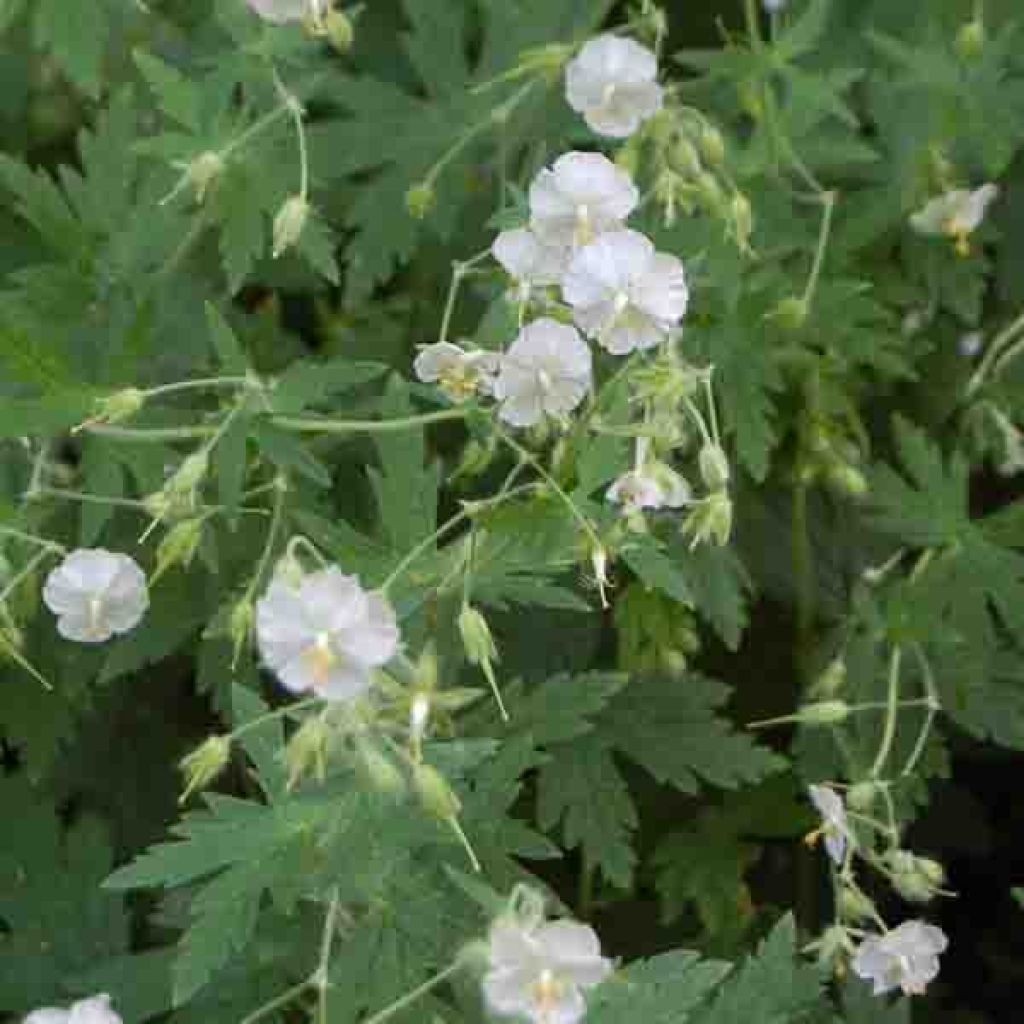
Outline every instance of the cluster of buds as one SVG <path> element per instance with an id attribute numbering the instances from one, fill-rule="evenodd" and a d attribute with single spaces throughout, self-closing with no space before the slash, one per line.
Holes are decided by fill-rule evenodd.
<path id="1" fill-rule="evenodd" d="M 624 588 L 615 603 L 614 620 L 618 635 L 619 669 L 628 672 L 660 671 L 672 674 L 682 674 L 689 660 L 699 651 L 700 643 L 694 614 L 691 609 L 646 586 L 639 581 L 634 581 Z"/>

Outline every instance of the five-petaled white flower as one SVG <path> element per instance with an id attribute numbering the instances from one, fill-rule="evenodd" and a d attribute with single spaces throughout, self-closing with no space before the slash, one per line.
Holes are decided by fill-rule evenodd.
<path id="1" fill-rule="evenodd" d="M 263 19 L 275 23 L 281 23 L 300 20 L 309 17 L 315 22 L 322 20 L 330 4 L 330 0 L 245 0 L 249 7 Z"/>
<path id="2" fill-rule="evenodd" d="M 954 240 L 958 252 L 965 255 L 970 251 L 969 237 L 982 223 L 988 207 L 1000 194 L 997 185 L 988 183 L 972 191 L 961 189 L 953 190 L 929 201 L 925 206 L 910 217 L 910 223 L 917 232 L 926 235 L 944 235 Z"/>
<path id="3" fill-rule="evenodd" d="M 69 1009 L 53 1007 L 41 1008 L 30 1013 L 23 1019 L 23 1024 L 122 1024 L 122 1019 L 112 1008 L 109 995 L 101 994 L 74 1003 Z"/>
<path id="4" fill-rule="evenodd" d="M 494 383 L 494 395 L 501 403 L 499 415 L 502 420 L 516 427 L 531 426 L 541 421 L 545 415 L 561 417 L 572 411 L 582 400 L 591 386 L 592 362 L 590 350 L 574 328 L 549 318 L 540 318 L 525 326 L 502 358 L 500 372 Z"/>
<path id="5" fill-rule="evenodd" d="M 921 994 L 939 972 L 939 956 L 948 946 L 947 936 L 937 927 L 918 920 L 911 920 L 880 936 L 870 936 L 862 941 L 852 961 L 852 970 L 861 978 L 872 983 L 874 995 L 881 995 L 899 987 L 907 995 Z"/>
<path id="6" fill-rule="evenodd" d="M 687 504 L 691 499 L 692 491 L 689 484 L 680 474 L 664 463 L 648 458 L 649 442 L 645 437 L 637 441 L 634 468 L 618 477 L 607 490 L 605 499 L 621 506 L 624 513 L 630 515 L 644 509 L 679 508 Z"/>
<path id="7" fill-rule="evenodd" d="M 573 309 L 575 321 L 583 331 L 610 352 L 619 355 L 655 346 L 666 339 L 682 318 L 688 303 L 688 290 L 682 263 L 674 256 L 657 252 L 649 239 L 635 230 L 608 232 L 577 251 L 572 260 L 563 282 L 563 298 Z"/>
<path id="8" fill-rule="evenodd" d="M 356 576 L 346 576 L 334 566 L 306 575 L 295 583 L 280 575 L 272 581 L 265 596 L 258 602 L 256 621 L 258 643 L 263 658 L 285 688 L 294 693 L 310 691 L 329 700 L 347 700 L 362 694 L 371 684 L 371 671 L 389 661 L 398 648 L 399 632 L 394 611 L 381 595 L 364 591 Z"/>
<path id="9" fill-rule="evenodd" d="M 589 926 L 567 920 L 530 922 L 512 917 L 501 917 L 490 928 L 488 943 L 489 968 L 483 979 L 483 993 L 488 1009 L 495 1014 L 524 1017 L 536 1024 L 575 1024 L 583 1018 L 586 1009 L 583 990 L 596 986 L 612 972 L 612 962 L 601 955 L 599 939 Z"/>
<path id="10" fill-rule="evenodd" d="M 600 153 L 570 152 L 559 157 L 550 168 L 542 169 L 532 182 L 529 191 L 530 226 L 541 241 L 548 245 L 562 248 L 586 244 L 604 232 L 619 228 L 639 202 L 639 192 L 628 175 Z"/>
<path id="11" fill-rule="evenodd" d="M 69 554 L 48 576 L 43 589 L 43 598 L 47 606 L 57 617 L 57 629 L 61 636 L 81 643 L 100 643 L 134 628 L 144 615 L 149 603 L 145 573 L 130 556 L 101 549 L 77 549 Z"/>
<path id="12" fill-rule="evenodd" d="M 832 861 L 838 865 L 842 864 L 849 839 L 849 830 L 844 802 L 841 796 L 829 786 L 821 785 L 810 785 L 808 791 L 811 801 L 822 818 L 822 825 L 807 837 L 811 842 L 823 836 L 826 850 Z"/>
<path id="13" fill-rule="evenodd" d="M 569 248 L 545 244 L 530 228 L 515 228 L 501 232 L 494 241 L 491 251 L 495 258 L 519 286 L 519 298 L 524 301 L 528 299 L 532 288 L 559 284 L 565 271 L 569 255 Z"/>
<path id="14" fill-rule="evenodd" d="M 623 139 L 632 134 L 642 122 L 658 111 L 662 105 L 663 91 L 657 83 L 657 59 L 653 53 L 632 39 L 606 34 L 588 41 L 566 68 L 566 95 L 569 105 L 583 116 L 588 126 L 597 134 Z"/>
<path id="15" fill-rule="evenodd" d="M 477 391 L 487 394 L 491 393 L 494 377 L 498 370 L 500 361 L 497 353 L 485 351 L 468 351 L 450 342 L 438 342 L 421 348 L 413 364 L 414 371 L 419 380 L 428 383 L 435 383 L 454 400 L 461 401 L 469 398 Z"/>

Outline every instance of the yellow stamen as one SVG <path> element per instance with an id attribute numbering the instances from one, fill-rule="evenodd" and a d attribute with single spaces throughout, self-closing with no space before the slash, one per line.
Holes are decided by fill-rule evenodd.
<path id="1" fill-rule="evenodd" d="M 330 671 L 336 665 L 338 658 L 330 646 L 330 639 L 328 633 L 324 632 L 318 635 L 314 644 L 304 652 L 303 657 L 309 667 L 313 677 L 313 687 L 319 689 L 326 685 Z"/>

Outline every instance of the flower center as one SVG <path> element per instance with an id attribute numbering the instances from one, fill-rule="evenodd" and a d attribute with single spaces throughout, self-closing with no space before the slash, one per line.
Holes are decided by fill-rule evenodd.
<path id="1" fill-rule="evenodd" d="M 576 211 L 575 241 L 580 245 L 585 245 L 593 238 L 593 232 L 591 220 L 591 212 L 587 203 L 582 203 L 577 206 Z"/>
<path id="2" fill-rule="evenodd" d="M 95 635 L 101 633 L 101 622 L 100 622 L 103 605 L 101 598 L 94 596 L 87 599 L 89 631 Z"/>
<path id="3" fill-rule="evenodd" d="M 552 387 L 552 379 L 549 373 L 543 368 L 538 368 L 536 374 L 538 385 L 541 390 L 546 393 L 550 391 Z"/>
<path id="4" fill-rule="evenodd" d="M 603 88 L 601 99 L 602 105 L 606 106 L 612 103 L 614 97 L 617 89 L 617 83 L 609 83 Z"/>
<path id="5" fill-rule="evenodd" d="M 623 291 L 619 291 L 615 296 L 613 302 L 613 306 L 616 316 L 621 315 L 629 304 L 629 296 Z"/>
<path id="6" fill-rule="evenodd" d="M 326 685 L 330 671 L 338 663 L 338 658 L 330 645 L 330 635 L 325 631 L 318 634 L 314 643 L 304 653 L 303 657 L 312 675 L 314 688 L 319 689 Z"/>
<path id="7" fill-rule="evenodd" d="M 442 373 L 439 381 L 442 388 L 451 397 L 456 400 L 461 400 L 471 397 L 475 391 L 478 381 L 478 372 L 466 362 L 451 365 Z"/>
<path id="8" fill-rule="evenodd" d="M 540 973 L 532 988 L 532 993 L 536 1000 L 541 1012 L 542 1020 L 553 1009 L 554 1005 L 563 993 L 564 985 L 549 968 L 544 968 Z"/>

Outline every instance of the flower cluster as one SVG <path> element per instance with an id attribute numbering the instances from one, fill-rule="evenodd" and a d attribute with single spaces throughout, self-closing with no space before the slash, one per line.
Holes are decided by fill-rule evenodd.
<path id="1" fill-rule="evenodd" d="M 73 1003 L 69 1009 L 54 1007 L 41 1008 L 31 1012 L 24 1019 L 23 1024 L 122 1024 L 121 1017 L 112 1009 L 110 996 L 105 993 Z"/>
<path id="2" fill-rule="evenodd" d="M 939 972 L 939 956 L 949 944 L 941 929 L 914 918 L 889 931 L 871 901 L 857 883 L 854 871 L 854 856 L 858 856 L 887 876 L 900 896 L 912 902 L 927 902 L 938 892 L 944 878 L 941 864 L 897 848 L 892 829 L 858 810 L 848 810 L 846 800 L 833 788 L 826 785 L 810 785 L 809 796 L 821 818 L 821 826 L 806 837 L 810 845 L 822 838 L 828 856 L 833 863 L 839 919 L 819 945 L 823 958 L 849 956 L 851 969 L 859 977 L 871 983 L 876 996 L 898 988 L 906 995 L 921 994 Z M 879 784 L 870 782 L 851 788 L 850 797 L 859 806 L 871 802 Z M 874 843 L 864 842 L 859 833 L 865 830 L 880 832 L 891 844 L 882 855 L 876 852 Z M 865 933 L 852 926 L 865 919 L 882 929 L 881 933 Z"/>

